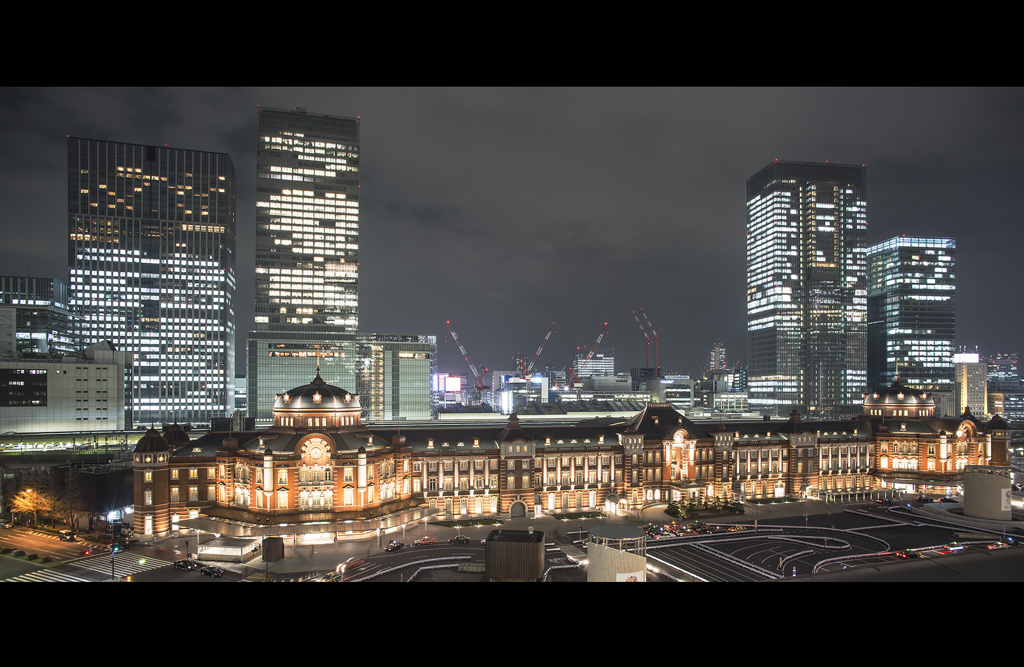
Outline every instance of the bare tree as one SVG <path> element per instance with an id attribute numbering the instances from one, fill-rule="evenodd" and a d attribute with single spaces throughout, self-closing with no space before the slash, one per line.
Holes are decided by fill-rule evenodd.
<path id="1" fill-rule="evenodd" d="M 83 506 L 83 490 L 80 475 L 73 467 L 69 466 L 64 470 L 59 488 L 53 495 L 54 504 L 53 511 L 59 520 L 68 524 L 74 531 L 76 511 Z"/>

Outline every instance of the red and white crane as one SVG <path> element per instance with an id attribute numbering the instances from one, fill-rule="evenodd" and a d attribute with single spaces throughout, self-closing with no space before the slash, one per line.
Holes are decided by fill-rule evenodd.
<path id="1" fill-rule="evenodd" d="M 645 338 L 645 365 L 649 368 L 649 345 L 653 342 L 655 346 L 655 355 L 656 357 L 655 368 L 658 368 L 658 344 L 660 340 L 660 329 L 655 331 L 648 317 L 641 307 L 640 312 L 650 330 L 650 335 L 640 320 L 635 311 L 633 311 L 634 316 Z"/>
<path id="2" fill-rule="evenodd" d="M 458 336 L 450 326 L 450 321 L 445 321 L 453 338 L 462 353 L 477 381 L 475 387 L 478 392 L 486 389 L 490 389 L 486 376 L 488 369 L 481 366 L 482 372 L 478 370 L 477 365 L 470 358 L 466 349 L 459 340 Z"/>
<path id="3" fill-rule="evenodd" d="M 535 354 L 527 366 L 524 359 L 521 363 L 520 372 L 522 378 L 528 378 L 547 341 L 548 341 L 555 328 L 555 323 L 553 322 L 551 327 L 542 340 Z"/>

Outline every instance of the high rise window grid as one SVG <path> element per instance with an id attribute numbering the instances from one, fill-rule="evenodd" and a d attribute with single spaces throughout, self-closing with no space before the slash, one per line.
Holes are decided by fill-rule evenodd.
<path id="1" fill-rule="evenodd" d="M 256 327 L 274 329 L 279 325 L 309 328 L 327 327 L 324 331 L 356 331 L 358 322 L 359 200 L 358 194 L 359 138 L 357 118 L 262 108 L 258 111 L 257 161 L 257 214 Z"/>
<path id="2" fill-rule="evenodd" d="M 828 418 L 857 413 L 866 375 L 866 180 L 863 166 L 786 162 L 777 161 L 748 179 L 747 268 L 749 393 L 751 407 L 776 410 L 787 405 L 794 405 L 812 417 Z"/>
<path id="3" fill-rule="evenodd" d="M 951 391 L 954 380 L 953 362 L 955 334 L 955 240 L 949 238 L 896 237 L 869 247 L 869 382 L 876 387 L 887 386 L 899 376 L 900 382 L 913 388 Z"/>
<path id="4" fill-rule="evenodd" d="M 234 169 L 227 154 L 69 138 L 69 274 L 74 296 L 72 307 L 81 316 L 83 345 L 104 339 L 135 356 L 128 423 L 167 421 L 209 422 L 213 417 L 225 416 L 233 403 L 234 349 L 233 299 L 235 286 Z M 169 365 L 177 357 L 188 357 L 188 368 Z"/>

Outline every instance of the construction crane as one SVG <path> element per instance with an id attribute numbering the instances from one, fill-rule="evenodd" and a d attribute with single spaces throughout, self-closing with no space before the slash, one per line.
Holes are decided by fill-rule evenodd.
<path id="1" fill-rule="evenodd" d="M 475 377 L 476 381 L 475 389 L 479 392 L 486 389 L 490 389 L 486 376 L 488 369 L 484 367 L 482 373 L 478 370 L 477 365 L 471 361 L 467 351 L 459 340 L 457 335 L 450 325 L 450 321 L 445 321 L 453 338 L 463 355 Z"/>
<path id="2" fill-rule="evenodd" d="M 608 322 L 604 322 L 604 328 L 601 333 L 596 340 L 586 358 L 589 361 L 593 356 L 608 328 Z"/>
<path id="3" fill-rule="evenodd" d="M 644 328 L 644 325 L 640 321 L 636 311 L 632 311 L 635 319 L 639 327 L 645 338 L 645 367 L 649 367 L 649 348 L 651 340 L 647 332 Z"/>
<path id="4" fill-rule="evenodd" d="M 521 377 L 525 379 L 528 378 L 547 341 L 548 341 L 555 328 L 555 323 L 553 322 L 551 327 L 542 340 L 535 354 L 527 366 L 524 360 L 520 362 L 520 371 Z"/>
<path id="5" fill-rule="evenodd" d="M 659 368 L 658 363 L 658 344 L 660 340 L 660 329 L 655 331 L 653 326 L 641 307 L 640 311 L 650 331 L 650 336 L 647 330 L 644 329 L 644 325 L 640 323 L 639 319 L 636 315 L 636 311 L 633 311 L 634 316 L 641 329 L 644 334 L 646 342 L 645 355 L 645 363 L 649 368 L 649 356 L 648 352 L 650 344 L 653 342 L 655 347 L 655 369 Z"/>
<path id="6" fill-rule="evenodd" d="M 587 362 L 592 359 L 600 343 L 608 329 L 609 324 L 605 321 L 604 328 L 592 346 L 586 357 Z M 568 382 L 570 389 L 580 382 L 580 380 L 570 364 Z M 577 351 L 581 348 L 577 347 Z"/>

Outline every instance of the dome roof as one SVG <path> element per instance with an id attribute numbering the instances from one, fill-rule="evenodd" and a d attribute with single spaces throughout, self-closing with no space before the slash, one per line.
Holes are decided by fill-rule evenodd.
<path id="1" fill-rule="evenodd" d="M 191 439 L 181 426 L 175 422 L 164 432 L 164 437 L 171 448 L 176 448 L 180 446 L 191 444 Z"/>
<path id="2" fill-rule="evenodd" d="M 134 451 L 143 453 L 166 452 L 170 449 L 167 442 L 161 434 L 154 428 L 150 428 L 138 442 L 135 447 Z"/>
<path id="3" fill-rule="evenodd" d="M 891 386 L 885 389 L 869 393 L 864 396 L 864 408 L 889 408 L 896 407 L 929 408 L 934 409 L 935 405 L 934 399 L 926 392 L 904 386 L 897 379 Z"/>
<path id="4" fill-rule="evenodd" d="M 1011 430 L 1010 427 L 1002 417 L 1002 416 L 997 413 L 992 418 L 985 427 L 986 432 L 993 430 Z"/>
<path id="5" fill-rule="evenodd" d="M 318 366 L 315 378 L 310 384 L 296 388 L 276 396 L 273 411 L 323 410 L 360 412 L 359 395 L 351 393 L 339 387 L 327 384 L 322 378 Z"/>

